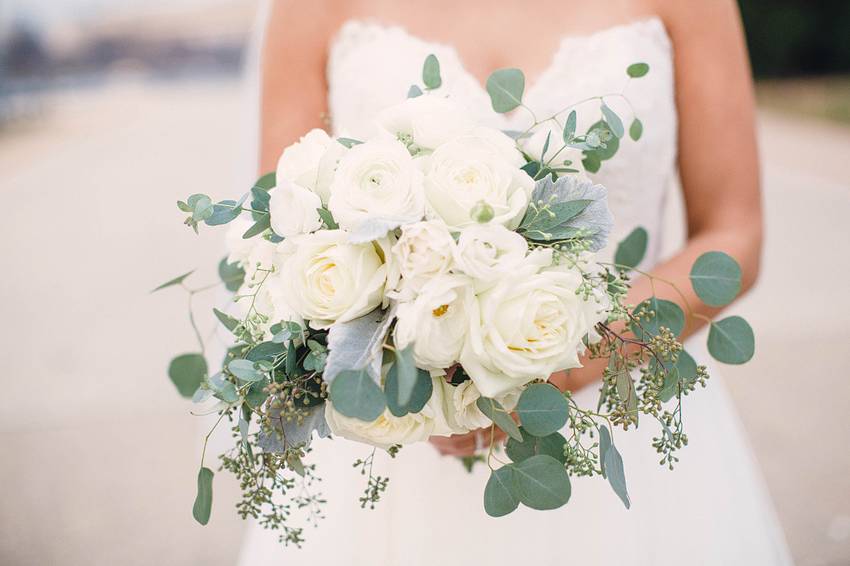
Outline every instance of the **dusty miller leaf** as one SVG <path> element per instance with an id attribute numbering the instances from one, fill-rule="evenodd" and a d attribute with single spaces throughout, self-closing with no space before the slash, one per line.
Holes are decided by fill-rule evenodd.
<path id="1" fill-rule="evenodd" d="M 391 323 L 395 316 L 394 306 L 384 311 L 377 309 L 350 322 L 338 323 L 331 326 L 328 335 L 328 353 L 323 378 L 330 385 L 341 371 L 365 369 L 376 382 L 380 384 L 381 374 L 382 347 Z"/>

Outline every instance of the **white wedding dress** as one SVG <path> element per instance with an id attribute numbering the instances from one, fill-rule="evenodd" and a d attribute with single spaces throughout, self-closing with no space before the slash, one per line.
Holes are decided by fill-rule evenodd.
<path id="1" fill-rule="evenodd" d="M 493 519 L 484 514 L 482 498 L 489 471 L 481 464 L 469 475 L 455 458 L 442 457 L 427 443 L 404 447 L 396 460 L 379 451 L 374 473 L 391 477 L 388 490 L 374 510 L 360 508 L 358 501 L 367 481 L 351 465 L 371 452 L 370 447 L 340 439 L 316 441 L 310 458 L 323 478 L 320 489 L 328 501 L 325 520 L 304 532 L 308 542 L 300 549 L 282 547 L 274 534 L 252 524 L 245 541 L 240 562 L 243 566 L 361 564 L 373 566 L 566 564 L 643 565 L 783 565 L 791 563 L 782 534 L 725 387 L 715 369 L 708 387 L 685 399 L 684 412 L 690 446 L 681 451 L 681 461 L 673 473 L 660 466 L 650 438 L 659 431 L 648 422 L 637 431 L 615 435 L 623 457 L 632 506 L 628 511 L 602 478 L 573 478 L 572 498 L 566 506 L 547 513 L 521 508 L 507 517 Z M 625 67 L 640 60 L 651 64 L 650 74 L 629 84 L 626 92 L 646 130 L 640 142 L 624 141 L 618 154 L 593 178 L 607 187 L 616 225 L 611 241 L 615 243 L 637 226 L 646 227 L 651 237 L 646 267 L 658 260 L 663 203 L 676 178 L 677 124 L 670 40 L 660 19 L 652 18 L 581 37 L 565 37 L 542 76 L 530 78 L 524 101 L 540 116 L 547 116 L 570 103 L 595 95 L 620 92 L 626 81 Z M 327 71 L 329 104 L 334 132 L 357 138 L 370 134 L 372 116 L 382 108 L 405 99 L 409 85 L 420 82 L 421 63 L 430 52 L 440 59 L 444 92 L 465 106 L 478 121 L 503 129 L 521 129 L 528 117 L 522 113 L 506 116 L 493 113 L 484 87 L 467 71 L 454 48 L 417 38 L 401 28 L 351 20 L 341 28 L 331 48 Z M 598 106 L 588 105 L 579 109 L 579 131 L 599 119 Z M 576 395 L 580 405 L 595 407 L 598 388 L 590 387 Z M 709 361 L 698 343 L 687 347 L 702 364 Z M 609 103 L 625 117 L 629 112 L 614 99 Z"/>

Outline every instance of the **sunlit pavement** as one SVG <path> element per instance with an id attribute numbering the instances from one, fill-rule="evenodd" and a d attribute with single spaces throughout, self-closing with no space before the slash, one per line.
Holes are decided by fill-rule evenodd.
<path id="1" fill-rule="evenodd" d="M 204 420 L 191 417 L 164 374 L 171 355 L 196 348 L 185 315 L 186 297 L 177 289 L 149 296 L 154 285 L 197 266 L 197 283 L 211 282 L 221 253 L 221 231 L 194 236 L 181 223 L 174 201 L 196 190 L 224 198 L 239 192 L 244 141 L 240 90 L 236 81 L 149 84 L 125 81 L 108 87 L 44 100 L 44 117 L 0 133 L 0 189 L 4 204 L 0 244 L 3 364 L 0 421 L 3 455 L 0 472 L 0 563 L 14 565 L 230 565 L 237 552 L 243 526 L 232 510 L 237 490 L 225 473 L 216 475 L 213 519 L 206 528 L 195 525 L 190 513 Z M 764 114 L 760 118 L 768 227 L 764 268 L 759 288 L 733 308 L 750 319 L 757 332 L 758 350 L 752 365 L 723 370 L 735 399 L 798 562 L 803 565 L 839 565 L 850 561 L 850 353 L 846 335 L 850 306 L 845 295 L 850 268 L 850 130 Z M 198 300 L 199 310 L 216 298 Z"/>

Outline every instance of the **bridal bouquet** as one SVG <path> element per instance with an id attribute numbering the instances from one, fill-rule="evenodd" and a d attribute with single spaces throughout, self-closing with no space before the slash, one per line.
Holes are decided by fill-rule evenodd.
<path id="1" fill-rule="evenodd" d="M 276 172 L 263 176 L 241 199 L 216 202 L 200 193 L 178 203 L 190 228 L 230 224 L 228 257 L 218 266 L 223 284 L 235 294 L 231 308 L 214 311 L 232 343 L 223 362 L 209 368 L 201 334 L 189 310 L 201 350 L 173 359 L 168 373 L 180 392 L 232 424 L 234 448 L 221 456 L 221 467 L 237 475 L 244 493 L 237 511 L 281 532 L 281 541 L 300 544 L 304 531 L 290 520 L 297 509 L 307 510 L 308 519 L 320 516 L 321 495 L 311 492 L 318 473 L 310 460 L 311 443 L 332 434 L 397 454 L 407 444 L 484 428 L 492 440 L 498 427 L 508 436 L 504 449 L 491 442 L 466 464 L 483 461 L 492 471 L 483 493 L 484 508 L 492 517 L 508 514 L 521 504 L 540 510 L 558 508 L 570 500 L 570 476 L 601 475 L 628 508 L 630 504 L 621 457 L 614 440 L 614 430 L 655 423 L 660 430 L 652 445 L 671 469 L 687 439 L 682 424 L 682 398 L 709 377 L 677 340 L 685 325 L 685 312 L 675 303 L 654 296 L 633 308 L 624 299 L 647 245 L 647 233 L 639 227 L 617 246 L 614 262 L 603 262 L 596 254 L 606 246 L 613 221 L 604 189 L 585 176 L 613 157 L 626 133 L 623 121 L 606 103 L 611 94 L 577 104 L 520 132 L 504 132 L 475 123 L 440 90 L 439 62 L 432 54 L 423 65 L 423 85 L 411 86 L 407 100 L 377 116 L 375 135 L 367 139 L 333 138 L 317 128 L 283 151 Z M 727 305 L 740 290 L 740 268 L 727 254 L 712 251 L 697 259 L 690 277 L 696 294 L 709 305 Z M 579 407 L 572 395 L 546 382 L 552 373 L 580 367 L 582 355 L 607 358 L 597 407 Z M 720 362 L 743 363 L 753 355 L 753 333 L 743 318 L 732 317 L 711 323 L 708 349 Z M 523 108 L 524 77 L 518 69 L 502 69 L 492 74 L 486 86 L 496 113 Z M 205 525 L 211 512 L 213 472 L 202 459 L 193 516 Z M 387 478 L 372 475 L 372 455 L 356 463 L 369 476 L 361 504 L 373 506 L 387 486 Z M 578 106 L 597 102 L 601 118 L 587 132 L 576 132 Z M 208 287 L 190 288 L 185 274 L 159 287 L 181 285 L 192 295 Z M 632 79 L 646 75 L 649 66 L 639 62 L 626 69 Z M 632 115 L 628 135 L 638 141 L 644 125 Z"/>

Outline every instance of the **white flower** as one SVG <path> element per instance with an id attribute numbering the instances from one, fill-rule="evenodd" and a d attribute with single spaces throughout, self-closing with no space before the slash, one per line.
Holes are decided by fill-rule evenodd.
<path id="1" fill-rule="evenodd" d="M 447 411 L 447 420 L 456 433 L 463 433 L 490 426 L 492 421 L 481 412 L 476 403 L 481 394 L 472 380 L 467 380 L 456 386 L 446 384 L 445 395 Z M 512 411 L 515 407 L 521 393 L 521 388 L 515 388 L 495 398 L 507 411 Z"/>
<path id="2" fill-rule="evenodd" d="M 388 108 L 380 113 L 377 120 L 379 127 L 395 137 L 412 144 L 413 147 L 424 149 L 433 149 L 452 138 L 467 132 L 473 127 L 467 114 L 458 106 L 444 97 L 436 95 L 424 95 L 419 97 L 409 98 L 399 104 Z"/>
<path id="3" fill-rule="evenodd" d="M 469 335 L 459 361 L 484 396 L 494 397 L 536 379 L 546 379 L 553 372 L 580 366 L 579 355 L 584 349 L 582 339 L 597 322 L 605 318 L 605 311 L 592 299 L 586 301 L 576 292 L 583 279 L 575 270 L 554 269 L 527 276 L 508 278 L 479 296 L 480 319 L 472 321 Z"/>
<path id="4" fill-rule="evenodd" d="M 455 242 L 443 223 L 439 221 L 425 221 L 405 225 L 402 229 L 402 234 L 391 250 L 402 279 L 402 290 L 416 291 L 427 281 L 434 276 L 448 272 L 452 264 Z"/>
<path id="5" fill-rule="evenodd" d="M 458 137 L 438 147 L 432 154 L 421 159 L 425 174 L 425 192 L 431 211 L 440 218 L 454 231 L 474 224 L 473 211 L 485 204 L 492 208 L 494 215 L 490 222 L 514 228 L 518 225 L 527 207 L 535 182 L 520 168 L 524 162 L 512 139 L 497 130 L 486 128 L 476 128 L 472 133 Z"/>
<path id="6" fill-rule="evenodd" d="M 276 188 L 270 192 L 269 212 L 271 226 L 274 232 L 280 236 L 289 237 L 318 230 L 323 225 L 317 211 L 322 205 L 320 197 L 306 188 L 285 179 L 279 179 Z"/>
<path id="7" fill-rule="evenodd" d="M 282 180 L 290 181 L 319 195 L 323 202 L 327 202 L 329 183 L 338 159 L 345 150 L 344 146 L 329 137 L 325 131 L 320 129 L 313 129 L 295 143 L 286 148 L 279 159 L 276 172 L 277 185 L 280 185 Z"/>
<path id="8" fill-rule="evenodd" d="M 416 167 L 412 158 L 403 144 L 390 138 L 380 138 L 353 146 L 340 161 L 330 189 L 329 208 L 340 228 L 351 229 L 370 217 L 382 217 L 403 218 L 413 222 L 424 216 L 424 198 L 422 184 L 422 174 Z"/>
<path id="9" fill-rule="evenodd" d="M 371 311 L 383 302 L 387 272 L 385 242 L 352 244 L 347 241 L 348 234 L 340 230 L 324 230 L 315 233 L 293 237 L 284 241 L 281 246 L 293 253 L 285 262 L 283 268 L 286 300 L 301 317 L 309 321 L 314 328 L 324 328 L 336 322 L 350 321 Z"/>
<path id="10" fill-rule="evenodd" d="M 476 289 L 483 290 L 514 272 L 517 267 L 524 262 L 528 249 L 527 241 L 521 235 L 498 224 L 469 226 L 461 232 L 455 250 L 455 270 L 459 270 L 476 280 Z"/>
<path id="11" fill-rule="evenodd" d="M 326 402 L 325 417 L 333 434 L 351 440 L 362 442 L 386 449 L 395 444 L 408 444 L 426 440 L 433 435 L 448 435 L 452 433 L 445 416 L 442 384 L 442 377 L 433 377 L 433 392 L 430 399 L 419 413 L 410 413 L 401 417 L 393 416 L 388 409 L 374 421 L 368 422 L 355 418 L 345 416 L 334 409 L 331 402 Z"/>
<path id="12" fill-rule="evenodd" d="M 399 304 L 397 312 L 397 324 L 395 330 L 395 344 L 402 349 L 412 343 L 414 356 L 417 366 L 429 370 L 442 370 L 452 365 L 459 357 L 468 331 L 469 319 L 477 314 L 473 311 L 477 307 L 471 280 L 464 275 L 444 274 L 433 278 L 426 283 L 414 301 Z"/>

